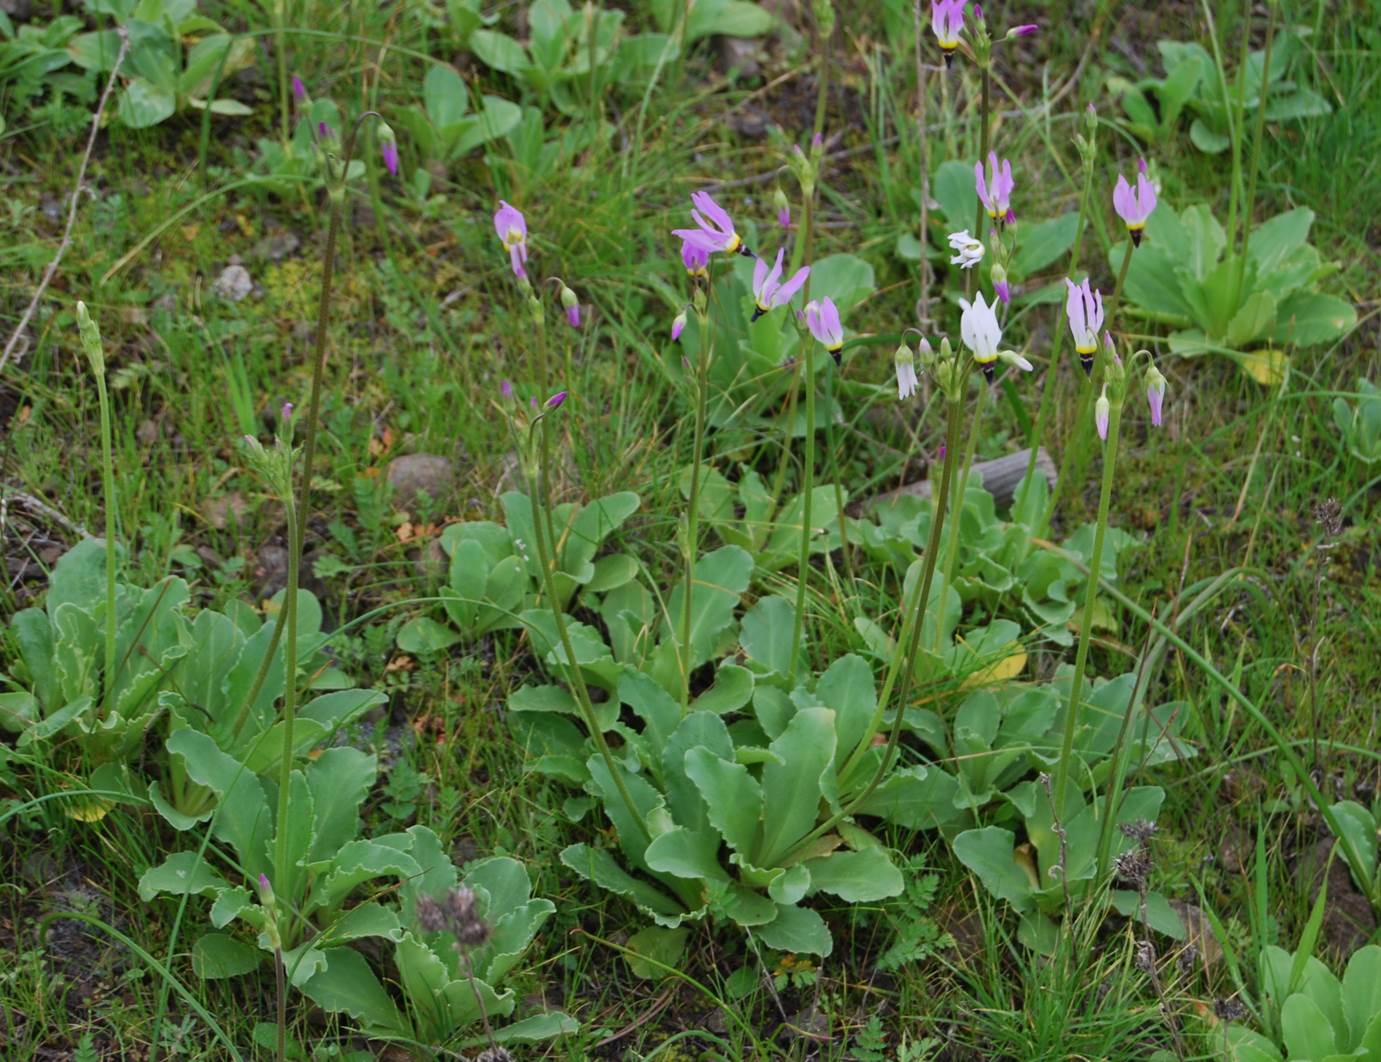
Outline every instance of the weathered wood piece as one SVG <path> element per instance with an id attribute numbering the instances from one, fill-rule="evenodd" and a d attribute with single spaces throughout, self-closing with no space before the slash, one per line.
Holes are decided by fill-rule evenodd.
<path id="1" fill-rule="evenodd" d="M 1021 450 L 989 461 L 975 463 L 971 471 L 994 497 L 998 507 L 1010 505 L 1029 462 L 1030 449 Z M 866 510 L 892 504 L 902 497 L 930 498 L 932 493 L 932 481 L 926 478 L 876 496 L 864 503 L 862 508 Z M 1048 485 L 1053 486 L 1057 476 L 1056 467 L 1048 451 L 1043 447 L 1038 451 L 1035 466 L 1036 471 L 1046 479 Z"/>

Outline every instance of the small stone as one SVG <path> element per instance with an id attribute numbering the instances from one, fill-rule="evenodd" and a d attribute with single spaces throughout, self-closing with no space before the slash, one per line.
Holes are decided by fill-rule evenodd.
<path id="1" fill-rule="evenodd" d="M 729 36 L 721 36 L 717 38 L 719 65 L 723 72 L 728 73 L 735 71 L 742 77 L 749 78 L 757 77 L 762 71 L 757 58 L 758 44 L 755 40 Z"/>
<path id="2" fill-rule="evenodd" d="M 158 440 L 161 435 L 157 421 L 152 418 L 147 418 L 140 425 L 136 432 L 137 439 L 143 447 L 152 447 Z"/>
<path id="3" fill-rule="evenodd" d="M 255 258 L 278 262 L 297 251 L 302 242 L 296 233 L 289 231 L 284 231 L 269 235 L 260 240 L 255 246 L 252 253 Z"/>
<path id="4" fill-rule="evenodd" d="M 396 509 L 411 509 L 424 491 L 436 503 L 441 503 L 448 498 L 454 486 L 455 470 L 452 460 L 439 455 L 423 453 L 398 456 L 389 463 L 386 474 L 386 478 L 393 491 L 393 504 Z"/>
<path id="5" fill-rule="evenodd" d="M 269 598 L 287 585 L 288 551 L 282 545 L 269 544 L 260 548 L 257 555 L 254 576 L 260 598 Z"/>
<path id="6" fill-rule="evenodd" d="M 248 511 L 248 504 L 243 495 L 236 491 L 206 500 L 201 506 L 202 516 L 211 527 L 217 530 L 223 530 L 229 525 L 242 523 Z"/>
<path id="7" fill-rule="evenodd" d="M 449 558 L 441 544 L 439 537 L 435 537 L 428 540 L 424 547 L 417 551 L 413 562 L 415 571 L 423 580 L 430 581 L 442 579 L 447 573 L 449 566 Z"/>
<path id="8" fill-rule="evenodd" d="M 240 265 L 229 265 L 221 273 L 212 286 L 212 292 L 223 299 L 234 302 L 241 301 L 250 294 L 254 287 L 252 279 L 247 269 Z"/>

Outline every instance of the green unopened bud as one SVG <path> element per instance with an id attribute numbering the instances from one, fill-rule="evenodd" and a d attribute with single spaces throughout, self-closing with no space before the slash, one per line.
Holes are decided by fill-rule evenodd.
<path id="1" fill-rule="evenodd" d="M 1098 115 L 1094 105 L 1091 101 L 1085 109 L 1084 118 L 1084 123 L 1086 128 L 1090 135 L 1095 134 L 1098 126 Z"/>
<path id="2" fill-rule="evenodd" d="M 97 324 L 90 315 L 84 302 L 78 301 L 76 307 L 80 338 L 82 346 L 94 372 L 104 373 L 103 345 Z"/>
<path id="3" fill-rule="evenodd" d="M 575 292 L 562 282 L 560 289 L 559 297 L 562 305 L 567 311 L 579 307 L 579 299 Z"/>
<path id="4" fill-rule="evenodd" d="M 534 296 L 530 295 L 528 299 L 528 309 L 534 325 L 540 329 L 545 327 L 545 316 L 541 302 Z"/>
<path id="5" fill-rule="evenodd" d="M 821 38 L 827 38 L 831 36 L 835 27 L 836 18 L 833 3 L 829 0 L 815 0 L 813 7 L 815 21 Z"/>
<path id="6" fill-rule="evenodd" d="M 919 360 L 923 368 L 927 371 L 931 371 L 936 363 L 936 355 L 934 349 L 926 338 L 922 337 L 919 342 L 918 347 Z"/>
<path id="7" fill-rule="evenodd" d="M 939 358 L 940 362 L 949 362 L 953 360 L 954 356 L 953 349 L 947 336 L 941 339 Z"/>

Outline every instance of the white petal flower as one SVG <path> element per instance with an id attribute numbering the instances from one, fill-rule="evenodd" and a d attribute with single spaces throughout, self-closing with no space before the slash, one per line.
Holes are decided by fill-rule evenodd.
<path id="1" fill-rule="evenodd" d="M 958 253 L 949 261 L 966 269 L 971 268 L 983 258 L 985 248 L 982 242 L 969 234 L 968 229 L 948 235 L 949 245 Z"/>

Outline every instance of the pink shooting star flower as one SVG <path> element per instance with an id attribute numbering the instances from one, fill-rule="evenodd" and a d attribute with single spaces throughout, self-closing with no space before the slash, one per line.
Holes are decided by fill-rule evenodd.
<path id="1" fill-rule="evenodd" d="M 328 140 L 332 139 L 334 134 L 328 123 L 324 121 L 319 121 L 317 129 L 319 138 L 323 140 Z"/>
<path id="2" fill-rule="evenodd" d="M 720 252 L 729 254 L 738 253 L 750 254 L 743 245 L 742 239 L 735 231 L 732 220 L 726 211 L 722 209 L 707 192 L 698 191 L 692 194 L 692 219 L 697 227 L 693 229 L 681 229 L 673 230 L 674 235 L 708 253 Z"/>
<path id="3" fill-rule="evenodd" d="M 991 270 L 991 277 L 996 295 L 1004 305 L 1010 304 L 1010 286 L 1005 268 L 999 263 L 995 263 Z"/>
<path id="4" fill-rule="evenodd" d="M 838 309 L 830 297 L 826 297 L 821 301 L 811 300 L 805 308 L 805 319 L 809 331 L 826 349 L 833 359 L 838 368 L 841 364 L 841 353 L 844 341 L 842 325 Z"/>
<path id="5" fill-rule="evenodd" d="M 1033 35 L 1039 30 L 1039 25 L 1034 23 L 1019 25 L 1008 30 L 1006 36 L 1009 40 Z"/>
<path id="6" fill-rule="evenodd" d="M 975 163 L 976 186 L 977 194 L 990 218 L 1003 220 L 1008 223 L 1015 222 L 1015 216 L 1010 207 L 1010 197 L 1014 187 L 1014 180 L 1010 160 L 1002 160 L 1000 166 L 996 152 L 989 152 L 987 178 L 982 161 Z"/>
<path id="7" fill-rule="evenodd" d="M 1128 181 L 1120 173 L 1113 194 L 1113 202 L 1115 210 L 1125 223 L 1135 247 L 1140 245 L 1147 220 L 1157 205 L 1156 190 L 1147 173 L 1147 166 L 1144 158 L 1139 160 L 1137 183 L 1134 192 Z"/>
<path id="8" fill-rule="evenodd" d="M 568 391 L 560 390 L 545 401 L 544 408 L 548 410 L 554 410 L 560 407 L 566 400 L 568 395 Z"/>
<path id="9" fill-rule="evenodd" d="M 1095 406 L 1095 422 L 1100 439 L 1106 441 L 1109 429 L 1110 409 L 1110 404 L 1107 394 L 1105 385 Z"/>
<path id="10" fill-rule="evenodd" d="M 679 339 L 687 323 L 687 313 L 683 310 L 673 319 L 671 330 L 671 338 L 673 342 Z"/>
<path id="11" fill-rule="evenodd" d="M 953 55 L 960 42 L 960 37 L 964 24 L 964 12 L 968 0 L 931 0 L 932 30 L 943 53 L 947 67 L 952 63 Z"/>
<path id="12" fill-rule="evenodd" d="M 961 313 L 961 338 L 990 383 L 994 377 L 994 364 L 997 360 L 1002 331 L 993 307 L 987 305 L 980 290 L 976 295 L 973 303 L 960 298 Z"/>
<path id="13" fill-rule="evenodd" d="M 510 380 L 503 379 L 500 386 L 501 396 L 505 401 L 511 401 L 513 397 L 513 386 Z"/>
<path id="14" fill-rule="evenodd" d="M 1087 376 L 1091 377 L 1093 365 L 1099 342 L 1098 335 L 1104 320 L 1101 292 L 1092 289 L 1089 279 L 1085 278 L 1082 285 L 1077 285 L 1066 277 L 1067 291 L 1066 310 L 1069 326 L 1081 364 Z"/>
<path id="15" fill-rule="evenodd" d="M 524 264 L 528 256 L 526 241 L 527 237 L 527 229 L 524 216 L 519 210 L 502 199 L 498 209 L 493 217 L 495 229 L 510 257 L 512 269 L 516 277 L 525 278 Z"/>
<path id="16" fill-rule="evenodd" d="M 1163 402 L 1166 391 L 1166 379 L 1153 364 L 1146 374 L 1146 393 L 1153 426 L 1162 427 Z"/>
<path id="17" fill-rule="evenodd" d="M 300 76 L 294 74 L 291 79 L 291 83 L 293 95 L 297 103 L 305 103 L 307 96 L 305 86 Z"/>
<path id="18" fill-rule="evenodd" d="M 708 277 L 708 267 L 710 252 L 687 240 L 683 240 L 681 248 L 681 255 L 684 266 L 691 277 Z"/>
<path id="19" fill-rule="evenodd" d="M 784 249 L 779 249 L 774 265 L 770 269 L 764 259 L 756 258 L 753 274 L 753 292 L 755 300 L 755 310 L 751 320 L 756 320 L 773 309 L 788 303 L 804 284 L 810 272 L 810 267 L 802 267 L 789 279 L 782 284 L 780 280 L 783 271 Z"/>

